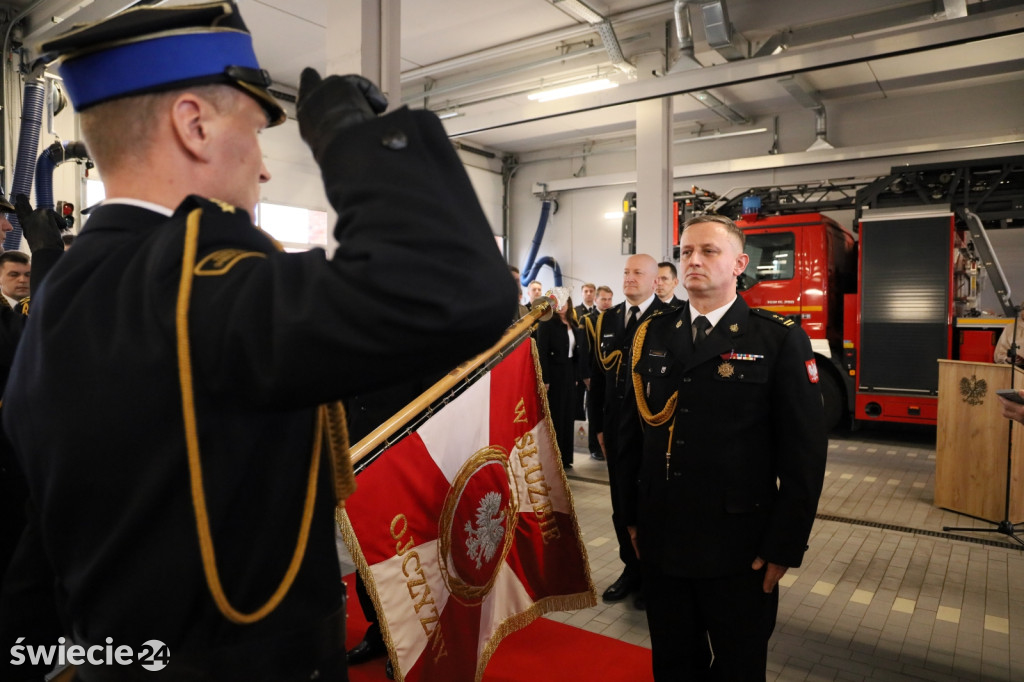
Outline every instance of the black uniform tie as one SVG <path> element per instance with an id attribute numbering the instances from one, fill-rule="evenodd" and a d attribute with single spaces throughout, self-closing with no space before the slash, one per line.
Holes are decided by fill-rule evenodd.
<path id="1" fill-rule="evenodd" d="M 637 322 L 640 314 L 640 310 L 638 306 L 631 306 L 629 309 L 629 317 L 625 328 L 627 336 L 630 336 L 637 325 Z"/>
<path id="2" fill-rule="evenodd" d="M 695 333 L 693 341 L 694 349 L 699 348 L 701 343 L 706 337 L 708 330 L 711 326 L 709 321 L 705 316 L 701 315 L 694 320 L 693 324 L 695 329 Z"/>

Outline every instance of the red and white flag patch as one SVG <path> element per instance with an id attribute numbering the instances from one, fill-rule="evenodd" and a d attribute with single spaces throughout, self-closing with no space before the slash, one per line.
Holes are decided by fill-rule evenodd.
<path id="1" fill-rule="evenodd" d="M 819 382 L 819 377 L 815 359 L 812 359 L 805 362 L 806 369 L 807 373 L 810 383 L 815 384 Z"/>

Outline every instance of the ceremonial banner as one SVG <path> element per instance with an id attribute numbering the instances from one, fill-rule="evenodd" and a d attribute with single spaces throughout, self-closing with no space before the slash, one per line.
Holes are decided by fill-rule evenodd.
<path id="1" fill-rule="evenodd" d="M 596 604 L 595 592 L 541 386 L 533 341 L 527 338 L 493 368 L 357 475 L 358 488 L 337 516 L 343 536 L 374 601 L 398 680 L 460 682 L 478 681 L 501 639 L 547 612 L 584 608 Z"/>

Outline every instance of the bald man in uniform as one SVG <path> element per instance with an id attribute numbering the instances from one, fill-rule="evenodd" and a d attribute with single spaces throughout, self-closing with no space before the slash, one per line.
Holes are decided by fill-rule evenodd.
<path id="1" fill-rule="evenodd" d="M 591 423 L 606 460 L 609 472 L 613 522 L 619 546 L 619 555 L 624 565 L 623 571 L 603 593 L 604 601 L 615 602 L 640 592 L 641 580 L 640 566 L 621 515 L 621 498 L 618 471 L 624 459 L 639 456 L 639 452 L 624 449 L 619 437 L 622 404 L 629 387 L 629 356 L 636 327 L 643 320 L 666 306 L 655 294 L 655 280 L 658 268 L 658 262 L 648 254 L 636 254 L 626 260 L 623 272 L 623 292 L 625 301 L 601 313 L 595 325 L 594 363 L 591 374 L 591 384 L 593 415 Z M 638 596 L 635 604 L 639 609 L 644 606 L 642 597 Z"/>

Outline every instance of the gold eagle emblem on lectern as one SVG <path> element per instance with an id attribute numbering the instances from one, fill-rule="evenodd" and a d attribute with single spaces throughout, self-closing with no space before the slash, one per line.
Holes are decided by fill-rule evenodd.
<path id="1" fill-rule="evenodd" d="M 960 379 L 960 393 L 964 401 L 970 405 L 974 406 L 982 404 L 987 393 L 987 382 L 983 379 L 978 379 L 973 374 L 969 380 L 966 376 Z"/>

